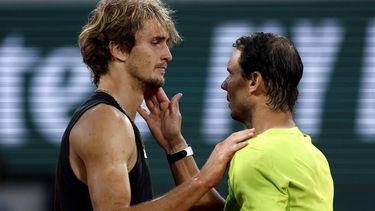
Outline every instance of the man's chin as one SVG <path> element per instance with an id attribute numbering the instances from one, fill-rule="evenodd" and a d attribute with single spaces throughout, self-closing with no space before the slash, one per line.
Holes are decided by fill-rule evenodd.
<path id="1" fill-rule="evenodd" d="M 237 115 L 232 112 L 231 115 L 232 119 L 237 121 L 243 123 L 243 121 L 240 117 L 240 116 Z"/>
<path id="2" fill-rule="evenodd" d="M 165 80 L 151 80 L 153 81 L 149 81 L 146 83 L 145 84 L 146 89 L 157 89 L 164 86 L 165 84 Z"/>

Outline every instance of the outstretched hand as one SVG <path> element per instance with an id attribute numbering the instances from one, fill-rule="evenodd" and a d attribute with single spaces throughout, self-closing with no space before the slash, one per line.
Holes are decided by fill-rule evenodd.
<path id="1" fill-rule="evenodd" d="M 181 133 L 181 127 L 182 117 L 179 108 L 179 101 L 183 95 L 180 93 L 176 94 L 170 101 L 162 88 L 158 88 L 157 90 L 153 90 L 148 92 L 144 94 L 145 101 L 149 112 L 145 109 L 141 107 L 138 108 L 138 112 L 146 122 L 153 136 L 162 148 L 168 152 L 173 151 L 179 145 L 186 144 L 184 139 Z"/>
<path id="2" fill-rule="evenodd" d="M 227 167 L 228 162 L 231 160 L 236 151 L 246 146 L 249 143 L 246 140 L 254 136 L 254 128 L 248 129 L 233 133 L 229 136 L 223 141 L 217 144 L 214 149 L 210 156 L 202 168 L 198 176 L 208 188 L 212 188 L 216 186 L 224 175 Z"/>
<path id="3" fill-rule="evenodd" d="M 186 145 L 186 143 L 181 133 L 181 127 L 182 117 L 179 108 L 179 102 L 182 96 L 181 93 L 176 94 L 170 101 L 162 88 L 159 89 L 151 91 L 145 94 L 144 98 L 149 111 L 141 107 L 138 108 L 138 111 L 148 125 L 152 134 L 161 147 L 169 154 L 176 151 L 179 146 Z M 232 158 L 235 152 L 244 147 L 248 144 L 246 140 L 254 136 L 254 129 L 248 129 L 233 133 L 224 140 L 216 145 L 215 148 L 197 176 L 207 188 L 213 188 L 218 184 L 225 173 L 228 163 Z"/>

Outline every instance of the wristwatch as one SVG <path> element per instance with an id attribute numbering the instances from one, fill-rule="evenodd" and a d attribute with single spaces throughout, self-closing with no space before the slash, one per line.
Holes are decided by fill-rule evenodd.
<path id="1" fill-rule="evenodd" d="M 188 145 L 188 147 L 178 152 L 171 154 L 167 154 L 167 159 L 170 165 L 177 161 L 182 159 L 188 156 L 194 155 L 194 153 L 190 145 Z"/>

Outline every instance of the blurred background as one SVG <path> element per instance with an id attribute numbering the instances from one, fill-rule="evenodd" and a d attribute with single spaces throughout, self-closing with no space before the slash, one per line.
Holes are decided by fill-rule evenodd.
<path id="1" fill-rule="evenodd" d="M 183 116 L 183 135 L 193 147 L 198 165 L 202 166 L 215 144 L 233 131 L 243 129 L 242 125 L 231 120 L 227 106 L 225 93 L 219 88 L 226 75 L 226 64 L 232 50 L 231 44 L 240 36 L 259 31 L 275 32 L 289 37 L 297 46 L 305 66 L 303 78 L 300 85 L 300 94 L 295 113 L 296 121 L 302 130 L 311 135 L 316 146 L 324 152 L 329 161 L 335 184 L 334 210 L 374 210 L 375 186 L 375 15 L 375 2 L 362 0 L 227 0 L 168 0 L 167 4 L 177 12 L 174 14 L 178 29 L 184 37 L 184 42 L 171 49 L 174 57 L 166 73 L 167 82 L 165 88 L 169 96 L 182 91 L 181 111 Z M 82 62 L 77 44 L 77 36 L 97 2 L 93 0 L 0 0 L 0 211 L 52 211 L 54 174 L 60 139 L 74 109 L 94 90 L 88 70 Z M 161 195 L 171 189 L 174 185 L 164 153 L 153 141 L 144 122 L 137 117 L 137 122 L 142 132 L 148 153 L 155 195 Z M 224 197 L 227 193 L 226 176 L 217 188 Z"/>

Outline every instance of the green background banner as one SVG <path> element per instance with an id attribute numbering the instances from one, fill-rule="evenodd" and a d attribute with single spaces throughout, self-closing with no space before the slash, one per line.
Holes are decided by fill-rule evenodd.
<path id="1" fill-rule="evenodd" d="M 184 38 L 183 42 L 172 49 L 174 59 L 169 65 L 166 76 L 167 80 L 165 88 L 169 96 L 182 91 L 181 111 L 183 116 L 183 134 L 193 147 L 197 163 L 201 167 L 216 143 L 230 133 L 244 127 L 230 119 L 224 92 L 220 90 L 220 84 L 226 73 L 226 63 L 231 51 L 231 44 L 237 37 L 257 31 L 270 31 L 286 35 L 295 43 L 301 54 L 305 67 L 304 78 L 300 88 L 301 95 L 296 110 L 296 121 L 313 139 L 316 146 L 324 152 L 330 163 L 335 183 L 335 210 L 371 210 L 371 200 L 375 195 L 374 187 L 375 169 L 375 96 L 375 21 L 375 2 L 325 2 L 294 3 L 210 3 L 171 4 L 178 28 Z M 95 5 L 27 6 L 3 6 L 0 10 L 0 156 L 4 164 L 2 169 L 10 179 L 15 178 L 25 179 L 53 175 L 58 151 L 59 138 L 72 112 L 90 93 L 94 88 L 90 83 L 89 73 L 81 62 L 77 41 L 77 36 Z M 144 123 L 137 119 L 145 139 L 156 196 L 164 193 L 173 187 L 173 181 L 163 152 L 148 133 Z M 218 187 L 222 195 L 226 195 L 226 178 Z"/>

